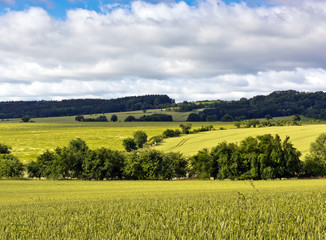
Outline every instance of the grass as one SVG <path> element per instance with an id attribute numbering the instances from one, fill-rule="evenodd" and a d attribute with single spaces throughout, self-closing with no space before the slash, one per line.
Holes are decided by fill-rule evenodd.
<path id="1" fill-rule="evenodd" d="M 164 151 L 174 151 L 183 153 L 189 156 L 196 154 L 200 150 L 204 148 L 211 148 L 224 141 L 231 142 L 239 142 L 249 136 L 254 136 L 266 134 L 273 134 L 271 135 L 279 134 L 282 139 L 289 135 L 291 141 L 296 148 L 304 155 L 308 153 L 310 148 L 310 144 L 316 140 L 317 136 L 321 133 L 326 132 L 326 125 L 322 124 L 318 125 L 289 126 L 278 127 L 258 128 L 248 128 L 236 129 L 220 130 L 187 135 L 183 135 L 182 137 L 165 139 L 163 143 L 155 147 L 156 149 Z"/>
<path id="2" fill-rule="evenodd" d="M 325 203 L 326 189 L 326 179 L 319 180 L 252 181 L 101 181 L 16 181 L 4 180 L 0 181 L 0 239 L 326 239 L 326 207 Z"/>

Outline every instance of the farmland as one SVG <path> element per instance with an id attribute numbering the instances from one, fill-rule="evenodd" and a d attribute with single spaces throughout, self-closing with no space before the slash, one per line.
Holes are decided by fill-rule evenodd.
<path id="1" fill-rule="evenodd" d="M 135 131 L 142 130 L 150 137 L 161 134 L 166 128 L 179 128 L 180 123 L 176 122 L 115 122 L 76 122 L 73 117 L 62 117 L 60 118 L 52 118 L 32 119 L 36 122 L 26 123 L 20 123 L 16 120 L 0 122 L 0 143 L 6 144 L 12 147 L 12 153 L 19 158 L 22 162 L 27 163 L 34 159 L 47 149 L 53 149 L 59 146 L 61 147 L 67 145 L 71 139 L 80 138 L 86 141 L 90 148 L 97 148 L 104 147 L 116 150 L 123 150 L 122 139 L 132 136 Z M 232 126 L 226 124 L 216 123 L 216 127 L 221 127 Z M 200 127 L 203 123 L 194 123 L 193 127 Z"/>
<path id="2" fill-rule="evenodd" d="M 326 179 L 318 180 L 232 181 L 97 181 L 16 181 L 4 180 L 0 181 L 0 239 L 141 239 L 294 239 L 324 239 L 326 235 L 326 207 L 325 203 L 326 187 Z"/>
<path id="3" fill-rule="evenodd" d="M 168 151 L 178 151 L 183 153 L 189 156 L 193 155 L 203 148 L 211 148 L 215 146 L 219 143 L 224 141 L 231 142 L 239 142 L 250 135 L 254 137 L 258 135 L 269 134 L 278 134 L 283 140 L 286 136 L 290 136 L 291 141 L 298 150 L 304 155 L 309 152 L 310 145 L 316 138 L 320 133 L 326 132 L 326 125 L 321 124 L 319 125 L 289 126 L 279 127 L 257 128 L 231 129 L 221 131 L 217 131 L 205 132 L 192 135 L 185 135 L 181 137 L 177 138 L 173 138 L 165 139 L 163 144 L 156 147 L 157 150 Z"/>
<path id="4" fill-rule="evenodd" d="M 0 143 L 6 144 L 12 147 L 13 154 L 19 158 L 23 163 L 27 163 L 33 160 L 47 149 L 49 150 L 67 145 L 71 139 L 80 138 L 84 140 L 88 145 L 92 149 L 103 147 L 109 148 L 115 150 L 123 150 L 122 140 L 133 135 L 134 131 L 141 130 L 145 131 L 149 138 L 153 136 L 159 135 L 168 128 L 173 129 L 179 128 L 180 122 L 107 122 L 76 122 L 73 117 L 60 117 L 56 118 L 50 118 L 32 119 L 36 122 L 26 123 L 20 123 L 19 120 L 15 120 L 0 122 Z M 312 125 L 259 128 L 239 129 L 235 129 L 232 123 L 213 122 L 213 126 L 218 130 L 188 135 L 181 136 L 183 137 L 165 139 L 156 149 L 166 151 L 179 151 L 189 156 L 194 154 L 199 150 L 206 147 L 210 148 L 223 141 L 234 142 L 239 142 L 248 136 L 254 136 L 269 133 L 274 134 L 278 134 L 283 138 L 286 136 L 290 136 L 292 142 L 304 155 L 309 151 L 310 143 L 314 141 L 319 134 L 326 131 L 326 125 L 322 124 Z M 194 122 L 192 128 L 198 128 L 209 123 Z M 142 113 L 140 112 L 121 113 L 120 118 L 126 117 L 130 114 L 136 115 Z M 177 112 L 173 114 L 182 118 Z M 219 130 L 221 127 L 227 130 Z"/>

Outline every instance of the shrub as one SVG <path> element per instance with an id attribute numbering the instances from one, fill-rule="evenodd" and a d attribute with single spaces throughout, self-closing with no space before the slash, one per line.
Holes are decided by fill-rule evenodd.
<path id="1" fill-rule="evenodd" d="M 134 151 L 132 150 L 137 150 L 137 145 L 134 139 L 132 138 L 127 138 L 123 140 L 123 145 L 126 151 L 129 152 Z"/>
<path id="2" fill-rule="evenodd" d="M 13 155 L 7 154 L 2 154 L 4 155 L 0 155 L 0 177 L 4 177 L 8 178 L 15 177 L 21 177 L 23 174 L 24 167 L 22 163 L 15 157 Z"/>

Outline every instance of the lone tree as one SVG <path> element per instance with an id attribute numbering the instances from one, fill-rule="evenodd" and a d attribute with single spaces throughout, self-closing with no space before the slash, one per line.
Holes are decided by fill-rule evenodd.
<path id="1" fill-rule="evenodd" d="M 24 122 L 28 122 L 32 119 L 31 118 L 27 116 L 24 116 L 20 119 Z"/>
<path id="2" fill-rule="evenodd" d="M 142 148 L 143 147 L 143 143 L 144 145 L 147 141 L 147 134 L 143 131 L 139 130 L 135 132 L 133 136 L 134 136 L 134 140 L 137 145 L 138 148 Z"/>
<path id="3" fill-rule="evenodd" d="M 115 122 L 118 121 L 118 118 L 116 114 L 113 114 L 110 119 L 111 122 Z"/>

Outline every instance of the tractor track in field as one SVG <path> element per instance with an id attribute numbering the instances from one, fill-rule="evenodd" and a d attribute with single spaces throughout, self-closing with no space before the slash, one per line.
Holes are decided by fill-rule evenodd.
<path id="1" fill-rule="evenodd" d="M 178 147 L 180 147 L 189 140 L 187 139 L 182 139 L 178 144 L 174 146 L 167 150 L 172 150 Z"/>

